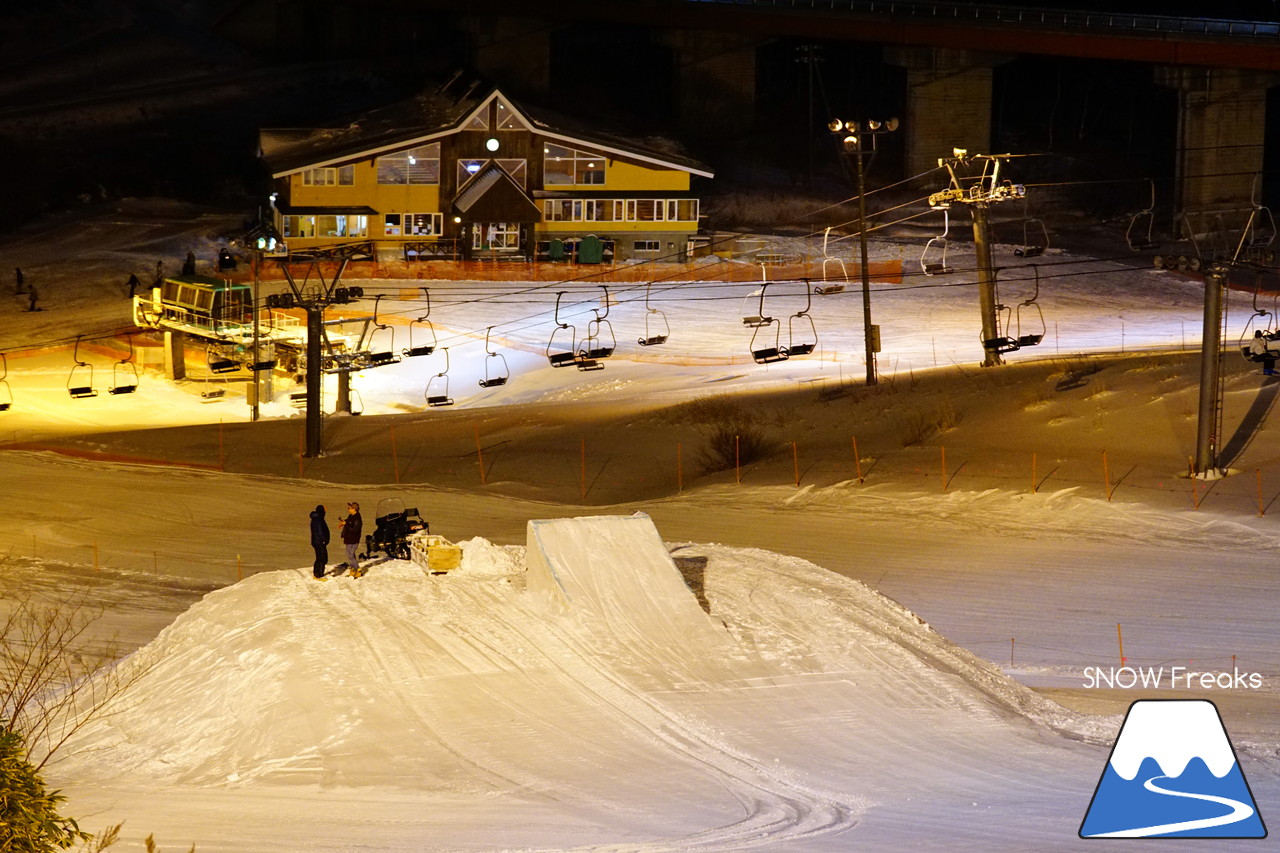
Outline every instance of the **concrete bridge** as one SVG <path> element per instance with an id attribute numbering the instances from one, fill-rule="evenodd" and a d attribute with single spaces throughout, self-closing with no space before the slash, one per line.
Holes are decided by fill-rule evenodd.
<path id="1" fill-rule="evenodd" d="M 1247 212 L 1255 203 L 1264 158 L 1267 90 L 1280 81 L 1280 22 L 1194 18 L 1172 14 L 1127 14 L 1069 9 L 1042 10 L 1013 6 L 871 0 L 632 0 L 622 3 L 563 0 L 537 6 L 509 0 L 471 0 L 457 22 L 472 40 L 471 54 L 480 70 L 500 78 L 516 75 L 533 89 L 549 89 L 553 31 L 556 23 L 589 22 L 647 28 L 677 55 L 675 91 L 683 118 L 701 120 L 727 130 L 744 127 L 755 99 L 757 48 L 777 38 L 847 41 L 882 46 L 885 61 L 905 70 L 907 96 L 902 118 L 907 176 L 929 170 L 955 146 L 986 153 L 991 147 L 993 70 L 1018 55 L 1040 55 L 1134 62 L 1150 65 L 1154 81 L 1178 93 L 1173 206 L 1192 219 Z M 457 12 L 459 4 L 445 0 L 419 0 L 424 7 Z"/>

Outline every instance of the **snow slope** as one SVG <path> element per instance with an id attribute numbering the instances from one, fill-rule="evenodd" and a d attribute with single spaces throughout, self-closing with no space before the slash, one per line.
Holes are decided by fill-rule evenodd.
<path id="1" fill-rule="evenodd" d="M 369 850 L 502 849 L 521 839 L 520 848 L 838 850 L 865 838 L 922 841 L 955 832 L 977 838 L 992 829 L 966 814 L 964 827 L 942 830 L 957 811 L 1034 801 L 1045 808 L 1018 828 L 1047 843 L 1074 819 L 1080 793 L 1051 780 L 1088 775 L 1097 750 L 1051 733 L 1046 723 L 1101 741 L 1106 730 L 1060 710 L 936 634 L 916 616 L 863 586 L 795 558 L 717 546 L 676 545 L 668 557 L 646 516 L 531 521 L 531 538 L 576 590 L 590 589 L 553 617 L 520 548 L 469 539 L 460 570 L 438 577 L 400 560 L 375 565 L 365 578 L 314 582 L 303 569 L 267 572 L 206 596 L 122 665 L 139 675 L 109 714 L 90 724 L 67 749 L 58 775 L 76 780 L 77 798 L 176 842 L 197 841 L 199 850 L 262 850 L 260 816 L 280 812 L 283 823 L 272 850 L 347 850 L 355 814 L 333 802 L 370 802 L 369 821 L 393 807 L 423 835 L 411 845 L 381 838 Z M 211 837 L 191 831 L 197 803 L 242 814 Z M 1032 787 L 1010 781 L 1035 766 L 1042 781 Z M 682 586 L 677 562 L 695 586 Z"/>

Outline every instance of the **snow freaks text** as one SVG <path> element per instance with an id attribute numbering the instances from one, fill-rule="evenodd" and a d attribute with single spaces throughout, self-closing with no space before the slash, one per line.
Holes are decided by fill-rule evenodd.
<path id="1" fill-rule="evenodd" d="M 1084 688 L 1205 689 L 1260 689 L 1263 684 L 1263 675 L 1255 672 L 1242 672 L 1237 668 L 1230 671 L 1197 671 L 1183 666 L 1159 667 L 1097 667 L 1091 666 L 1084 669 Z"/>

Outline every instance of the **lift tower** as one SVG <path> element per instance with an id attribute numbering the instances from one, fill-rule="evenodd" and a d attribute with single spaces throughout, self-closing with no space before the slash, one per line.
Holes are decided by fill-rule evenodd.
<path id="1" fill-rule="evenodd" d="M 939 158 L 938 164 L 947 170 L 951 185 L 946 189 L 930 195 L 928 201 L 932 209 L 947 210 L 953 203 L 967 206 L 972 214 L 975 245 L 984 354 L 983 367 L 1003 364 L 1000 348 L 995 342 L 1003 338 L 998 322 L 995 277 L 991 256 L 990 229 L 987 214 L 989 205 L 1024 198 L 1025 186 L 1000 179 L 1002 163 L 1018 155 L 1008 154 L 998 155 L 980 154 L 970 156 L 966 149 L 955 148 L 951 158 Z"/>
<path id="2" fill-rule="evenodd" d="M 347 289 L 338 286 L 348 260 L 344 258 L 340 262 L 331 279 L 326 282 L 317 262 L 313 262 L 308 274 L 300 285 L 291 275 L 287 261 L 281 260 L 281 268 L 297 306 L 305 310 L 307 318 L 306 353 L 306 439 L 305 456 L 311 459 L 321 454 L 322 395 L 321 391 L 324 333 L 324 311 L 330 304 L 348 301 Z M 310 271 L 316 272 L 317 283 L 310 284 Z"/>

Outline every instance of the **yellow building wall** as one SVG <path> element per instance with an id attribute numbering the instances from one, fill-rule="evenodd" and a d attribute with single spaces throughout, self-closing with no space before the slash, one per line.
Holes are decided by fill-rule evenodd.
<path id="1" fill-rule="evenodd" d="M 590 189 L 597 191 L 604 189 L 622 191 L 663 191 L 688 192 L 690 185 L 690 175 L 686 172 L 675 170 L 651 168 L 612 159 L 606 166 L 605 181 L 603 185 L 591 185 Z"/>
<path id="2" fill-rule="evenodd" d="M 554 221 L 538 223 L 536 232 L 551 234 L 612 233 L 623 234 L 657 232 L 666 233 L 677 232 L 696 233 L 698 223 L 689 221 L 644 222 L 624 221 L 597 222 Z"/>
<path id="3" fill-rule="evenodd" d="M 368 206 L 380 212 L 423 213 L 440 211 L 439 185 L 381 185 L 377 183 L 377 173 L 373 160 L 354 164 L 352 186 L 303 186 L 301 173 L 290 177 L 290 206 L 348 206 L 355 207 Z"/>

